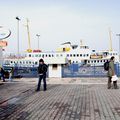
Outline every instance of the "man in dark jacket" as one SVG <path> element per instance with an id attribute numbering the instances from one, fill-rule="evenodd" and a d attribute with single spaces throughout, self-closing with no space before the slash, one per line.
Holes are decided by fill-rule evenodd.
<path id="1" fill-rule="evenodd" d="M 45 64 L 44 63 L 43 59 L 40 59 L 39 61 L 39 65 L 38 69 L 39 79 L 37 89 L 36 91 L 40 91 L 41 81 L 43 78 L 44 87 L 44 91 L 48 90 L 47 89 L 46 81 L 46 77 L 47 67 L 49 67 Z"/>

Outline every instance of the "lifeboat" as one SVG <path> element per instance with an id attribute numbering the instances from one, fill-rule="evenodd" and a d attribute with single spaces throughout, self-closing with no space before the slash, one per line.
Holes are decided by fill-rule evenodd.
<path id="1" fill-rule="evenodd" d="M 103 55 L 90 55 L 90 59 L 102 59 L 103 57 Z"/>

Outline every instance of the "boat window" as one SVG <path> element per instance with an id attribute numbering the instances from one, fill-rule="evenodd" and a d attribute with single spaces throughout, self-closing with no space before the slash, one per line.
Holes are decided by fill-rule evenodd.
<path id="1" fill-rule="evenodd" d="M 29 61 L 29 64 L 31 64 L 31 61 Z"/>
<path id="2" fill-rule="evenodd" d="M 79 57 L 79 54 L 77 54 L 77 57 Z"/>
<path id="3" fill-rule="evenodd" d="M 13 61 L 10 62 L 13 63 Z"/>
<path id="4" fill-rule="evenodd" d="M 63 56 L 61 53 L 61 58 Z"/>
<path id="5" fill-rule="evenodd" d="M 87 62 L 90 63 L 90 61 Z"/>
<path id="6" fill-rule="evenodd" d="M 34 57 L 34 55 L 31 56 Z"/>
<path id="7" fill-rule="evenodd" d="M 75 62 L 78 63 L 78 61 Z"/>
<path id="8" fill-rule="evenodd" d="M 53 64 L 52 67 L 53 70 L 56 70 L 57 68 L 57 64 Z"/>
<path id="9" fill-rule="evenodd" d="M 96 60 L 94 60 L 94 63 L 96 63 Z"/>
<path id="10" fill-rule="evenodd" d="M 69 57 L 69 54 L 67 54 L 67 57 Z"/>
<path id="11" fill-rule="evenodd" d="M 102 62 L 102 61 L 103 60 L 99 61 Z"/>
<path id="12" fill-rule="evenodd" d="M 89 56 L 89 54 L 86 55 Z"/>
<path id="13" fill-rule="evenodd" d="M 29 54 L 29 57 L 31 57 L 31 54 Z"/>
<path id="14" fill-rule="evenodd" d="M 58 53 L 57 55 L 56 53 L 56 57 L 59 57 Z"/>
<path id="15" fill-rule="evenodd" d="M 70 57 L 72 57 L 72 54 L 70 54 Z"/>
<path id="16" fill-rule="evenodd" d="M 39 57 L 41 57 L 41 54 L 39 54 Z"/>
<path id="17" fill-rule="evenodd" d="M 77 55 L 73 54 L 74 57 Z"/>
<path id="18" fill-rule="evenodd" d="M 80 54 L 80 57 L 82 57 L 82 54 Z"/>
<path id="19" fill-rule="evenodd" d="M 51 57 L 50 53 L 49 56 L 50 57 Z"/>
<path id="20" fill-rule="evenodd" d="M 28 61 L 26 61 L 26 64 L 28 64 Z"/>
<path id="21" fill-rule="evenodd" d="M 104 61 L 105 63 L 105 60 Z"/>
<path id="22" fill-rule="evenodd" d="M 21 60 L 20 63 L 21 64 L 22 64 Z"/>
<path id="23" fill-rule="evenodd" d="M 37 62 L 35 62 L 35 65 L 37 65 Z"/>
<path id="24" fill-rule="evenodd" d="M 52 56 L 53 57 L 54 57 L 53 53 Z"/>
<path id="25" fill-rule="evenodd" d="M 44 57 L 44 54 L 42 54 L 42 57 Z"/>
<path id="26" fill-rule="evenodd" d="M 23 63 L 24 64 L 25 64 L 24 60 Z"/>
<path id="27" fill-rule="evenodd" d="M 74 64 L 74 61 L 73 62 Z"/>
<path id="28" fill-rule="evenodd" d="M 99 60 L 96 61 L 99 63 Z"/>
<path id="29" fill-rule="evenodd" d="M 38 57 L 38 55 L 35 55 L 35 57 Z"/>

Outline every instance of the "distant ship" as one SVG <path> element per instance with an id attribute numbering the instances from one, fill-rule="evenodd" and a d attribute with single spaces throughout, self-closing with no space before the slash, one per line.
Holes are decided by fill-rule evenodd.
<path id="1" fill-rule="evenodd" d="M 57 61 L 62 62 L 62 59 L 64 59 L 66 60 L 66 64 L 79 64 L 81 66 L 104 66 L 102 65 L 112 57 L 110 56 L 114 56 L 115 57 L 115 61 L 116 63 L 119 62 L 119 56 L 117 52 L 117 51 L 112 50 L 98 51 L 92 50 L 87 46 L 82 44 L 82 41 L 80 45 L 73 45 L 69 42 L 67 42 L 62 44 L 61 44 L 59 48 L 58 47 L 56 51 L 49 52 L 35 51 L 27 53 L 22 57 L 17 58 L 16 56 L 9 56 L 4 59 L 3 65 L 5 66 L 9 66 L 14 67 L 14 66 L 27 67 L 37 67 L 39 64 L 39 59 L 44 59 L 45 63 L 48 64 L 57 64 Z"/>

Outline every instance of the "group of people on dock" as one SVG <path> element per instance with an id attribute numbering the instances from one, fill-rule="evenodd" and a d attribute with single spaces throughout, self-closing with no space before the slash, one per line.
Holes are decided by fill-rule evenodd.
<path id="1" fill-rule="evenodd" d="M 112 77 L 116 75 L 115 70 L 114 64 L 115 58 L 113 55 L 110 59 L 110 61 L 108 63 L 108 70 L 107 74 L 108 78 L 108 89 L 111 89 L 112 87 L 112 81 L 113 83 L 113 87 L 114 89 L 118 89 L 117 83 L 117 79 L 113 81 L 112 78 Z M 46 77 L 47 67 L 49 67 L 45 64 L 43 59 L 40 59 L 39 61 L 39 65 L 38 69 L 39 79 L 36 91 L 40 91 L 41 82 L 42 78 L 43 80 L 44 85 L 43 83 L 44 88 L 44 91 L 48 90 L 47 89 L 46 81 Z"/>
<path id="2" fill-rule="evenodd" d="M 47 89 L 46 78 L 47 68 L 49 67 L 45 64 L 43 59 L 40 59 L 39 62 L 38 70 L 39 78 L 37 87 L 36 91 L 40 91 L 41 84 L 42 78 L 43 80 L 43 81 L 44 85 L 43 83 L 44 91 L 48 90 Z M 113 88 L 111 87 L 112 85 L 112 81 L 113 83 L 113 85 L 114 89 L 118 89 L 117 82 L 117 80 L 115 80 L 113 81 L 112 78 L 115 74 L 114 62 L 115 58 L 114 56 L 112 57 L 111 57 L 109 62 L 108 65 L 108 67 L 109 65 L 107 74 L 108 78 L 108 89 Z M 5 81 L 5 72 L 3 68 L 0 68 L 1 77 L 3 80 L 4 83 Z M 9 73 L 9 80 L 12 81 L 13 69 L 11 69 L 11 71 Z"/>

